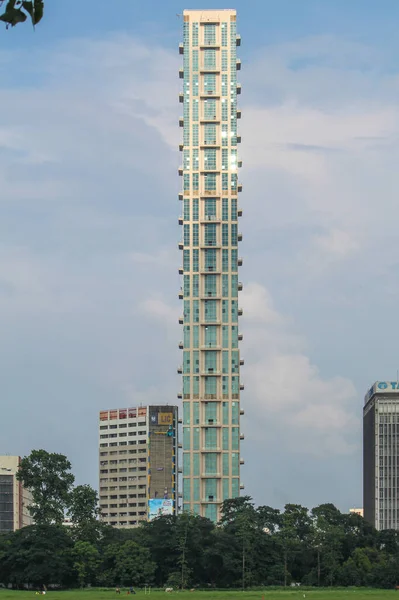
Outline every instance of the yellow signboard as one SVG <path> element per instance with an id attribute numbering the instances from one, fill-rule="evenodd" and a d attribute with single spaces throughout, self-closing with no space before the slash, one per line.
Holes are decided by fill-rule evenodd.
<path id="1" fill-rule="evenodd" d="M 172 425 L 173 423 L 173 413 L 167 413 L 159 412 L 158 415 L 158 425 Z"/>

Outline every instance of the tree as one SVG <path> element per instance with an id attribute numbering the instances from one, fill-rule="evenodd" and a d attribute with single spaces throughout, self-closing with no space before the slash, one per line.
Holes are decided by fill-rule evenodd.
<path id="1" fill-rule="evenodd" d="M 68 505 L 68 514 L 73 525 L 72 534 L 74 539 L 89 541 L 95 544 L 99 537 L 100 524 L 98 520 L 99 513 L 98 500 L 98 493 L 89 485 L 81 485 L 74 487 L 69 496 Z"/>
<path id="2" fill-rule="evenodd" d="M 127 541 L 121 545 L 115 544 L 108 547 L 105 554 L 105 560 L 103 566 L 103 571 L 105 575 L 103 582 L 104 585 L 143 586 L 152 583 L 156 566 L 152 560 L 148 548 L 142 547 L 134 541 Z"/>
<path id="3" fill-rule="evenodd" d="M 89 583 L 94 583 L 101 560 L 97 548 L 87 541 L 77 541 L 72 551 L 73 561 L 74 559 L 73 566 L 77 573 L 78 581 L 81 587 Z"/>
<path id="4" fill-rule="evenodd" d="M 62 454 L 50 453 L 44 450 L 33 450 L 30 455 L 22 459 L 16 478 L 23 483 L 24 487 L 31 491 L 33 502 L 28 509 L 36 524 L 61 524 L 64 519 L 64 514 L 69 502 L 71 488 L 74 481 L 74 476 L 70 471 L 71 465 L 68 459 Z"/>
<path id="5" fill-rule="evenodd" d="M 18 530 L 11 535 L 11 542 L 8 548 L 6 556 L 2 561 L 2 570 L 5 574 L 6 580 L 15 585 L 19 586 L 27 583 L 40 586 L 54 582 L 67 585 L 73 583 L 73 575 L 70 552 L 72 545 L 72 541 L 65 528 L 59 525 L 34 525 Z"/>
<path id="6" fill-rule="evenodd" d="M 0 21 L 2 21 L 6 24 L 6 28 L 13 27 L 20 23 L 25 22 L 29 16 L 30 17 L 33 27 L 41 21 L 44 11 L 44 0 L 7 0 L 4 11 L 0 16 Z M 0 0 L 0 9 L 3 5 L 5 0 Z"/>

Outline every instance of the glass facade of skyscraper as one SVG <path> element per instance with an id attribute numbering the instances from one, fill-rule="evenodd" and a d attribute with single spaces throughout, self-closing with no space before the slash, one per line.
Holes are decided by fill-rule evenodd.
<path id="1" fill-rule="evenodd" d="M 237 106 L 237 95 L 241 89 L 236 79 L 240 65 L 236 51 L 240 41 L 236 31 L 236 12 L 232 10 L 188 10 L 184 12 L 182 53 L 183 57 L 183 92 L 179 95 L 183 106 L 183 117 L 179 120 L 183 128 L 181 176 L 182 180 L 182 213 L 179 220 L 182 226 L 182 263 L 180 271 L 183 279 L 180 295 L 183 301 L 183 361 L 180 370 L 183 380 L 183 509 L 217 521 L 220 516 L 221 502 L 240 495 L 240 441 L 243 437 L 240 433 L 240 366 L 244 362 L 240 359 L 238 318 L 241 313 L 238 304 L 238 293 L 241 288 L 238 278 L 238 267 L 242 262 L 238 255 L 238 244 L 241 238 L 238 228 L 238 221 L 241 211 L 238 205 L 238 193 L 241 189 L 238 176 L 239 169 L 237 119 L 241 116 Z"/>

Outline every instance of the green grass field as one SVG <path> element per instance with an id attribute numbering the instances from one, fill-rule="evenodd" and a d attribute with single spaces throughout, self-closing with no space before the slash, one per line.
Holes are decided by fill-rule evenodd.
<path id="1" fill-rule="evenodd" d="M 395 590 L 355 589 L 357 588 L 311 590 L 298 588 L 294 589 L 290 588 L 286 590 L 243 591 L 217 591 L 173 592 L 167 594 L 163 591 L 151 591 L 150 596 L 145 595 L 144 591 L 138 590 L 135 597 L 128 596 L 130 600 L 163 600 L 169 598 L 176 600 L 275 600 L 296 599 L 301 600 L 305 598 L 311 600 L 347 600 L 351 598 L 358 600 L 364 598 L 368 600 L 380 600 L 395 594 Z M 127 598 L 126 590 L 121 589 L 121 594 L 117 595 L 113 589 L 108 591 L 91 589 L 92 590 L 54 591 L 49 591 L 46 596 L 46 600 L 113 600 Z M 18 591 L 0 590 L 0 600 L 27 600 L 38 599 L 34 591 Z"/>

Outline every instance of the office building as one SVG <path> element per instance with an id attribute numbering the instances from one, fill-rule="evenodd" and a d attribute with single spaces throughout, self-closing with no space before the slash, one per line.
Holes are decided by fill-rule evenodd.
<path id="1" fill-rule="evenodd" d="M 399 382 L 393 382 L 377 381 L 366 394 L 363 412 L 363 496 L 364 518 L 379 530 L 392 529 L 399 529 Z"/>
<path id="2" fill-rule="evenodd" d="M 32 502 L 32 497 L 30 492 L 23 487 L 22 483 L 18 481 L 16 477 L 21 459 L 19 456 L 0 456 L 0 534 L 15 531 L 23 527 L 33 524 L 33 520 L 30 515 L 28 508 Z"/>
<path id="3" fill-rule="evenodd" d="M 99 481 L 101 517 L 104 522 L 115 527 L 128 528 L 135 527 L 142 521 L 150 520 L 161 514 L 176 514 L 178 505 L 177 482 L 177 438 L 178 416 L 177 407 L 161 405 L 133 408 L 106 410 L 101 411 L 99 417 Z"/>
<path id="4" fill-rule="evenodd" d="M 242 116 L 237 106 L 237 95 L 242 91 L 236 76 L 241 64 L 235 51 L 241 42 L 236 30 L 236 10 L 185 10 L 183 16 L 183 42 L 179 48 L 183 58 L 183 68 L 179 69 L 184 87 L 179 99 L 183 104 L 183 115 L 179 120 L 184 133 L 181 145 L 182 163 L 178 173 L 182 176 L 182 190 L 179 195 L 182 207 L 179 222 L 182 226 L 182 237 L 179 247 L 182 251 L 182 262 L 179 271 L 184 281 L 179 296 L 183 301 L 183 314 L 179 321 L 183 326 L 183 339 L 179 346 L 183 351 L 183 364 L 178 370 L 182 375 L 183 423 L 183 509 L 218 522 L 222 501 L 240 495 L 240 442 L 243 438 L 240 432 L 240 390 L 244 389 L 240 381 L 240 360 L 239 342 L 242 338 L 238 324 L 241 311 L 238 305 L 238 292 L 243 288 L 238 279 L 238 267 L 243 263 L 238 254 L 238 242 L 242 239 L 238 229 L 238 220 L 242 213 L 238 205 L 238 192 L 242 191 L 237 172 L 241 164 L 238 154 L 239 135 L 236 121 Z"/>

